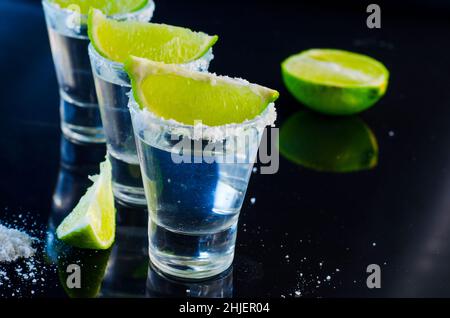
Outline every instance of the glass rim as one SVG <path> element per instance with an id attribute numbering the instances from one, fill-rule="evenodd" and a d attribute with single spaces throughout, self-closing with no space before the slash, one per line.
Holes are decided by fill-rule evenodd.
<path id="1" fill-rule="evenodd" d="M 269 103 L 263 112 L 251 119 L 240 123 L 234 123 L 215 126 L 209 126 L 203 124 L 199 127 L 195 125 L 190 125 L 179 122 L 172 119 L 166 119 L 161 117 L 146 109 L 141 109 L 134 97 L 133 89 L 128 93 L 129 97 L 128 107 L 131 113 L 133 112 L 139 116 L 144 116 L 146 121 L 144 125 L 157 125 L 167 129 L 174 130 L 178 133 L 182 130 L 189 133 L 179 135 L 195 136 L 195 129 L 201 129 L 202 131 L 203 139 L 208 139 L 211 141 L 218 141 L 223 140 L 229 137 L 237 135 L 244 130 L 254 128 L 258 129 L 259 128 L 263 129 L 267 126 L 274 126 L 275 122 L 277 116 L 274 103 Z M 220 131 L 225 131 L 225 134 L 219 134 Z M 132 115 L 133 126 L 135 121 Z"/>
<path id="2" fill-rule="evenodd" d="M 124 71 L 124 63 L 117 62 L 112 60 L 108 58 L 103 56 L 95 47 L 91 41 L 88 46 L 88 51 L 91 56 L 96 59 L 101 61 L 102 63 L 106 63 L 110 65 L 115 69 L 120 69 Z M 49 0 L 44 0 L 47 1 Z"/>
<path id="3" fill-rule="evenodd" d="M 119 69 L 124 70 L 124 63 L 119 63 L 121 62 L 114 61 L 102 55 L 93 44 L 91 41 L 88 46 L 88 50 L 91 55 L 92 53 L 92 57 L 104 63 L 106 63 L 113 67 L 115 69 Z M 212 48 L 211 48 L 200 57 L 194 60 L 185 63 L 179 64 L 174 64 L 184 67 L 184 66 L 189 67 L 189 65 L 193 64 L 204 58 L 205 56 L 212 55 Z M 47 1 L 49 0 L 45 0 L 43 1 Z"/>
<path id="4" fill-rule="evenodd" d="M 127 17 L 131 17 L 139 14 L 151 8 L 154 10 L 155 6 L 154 0 L 147 0 L 147 3 L 141 8 L 135 11 L 130 12 L 126 13 L 122 13 L 113 15 L 107 15 L 108 17 L 112 17 L 116 19 L 126 19 Z M 66 8 L 62 8 L 56 3 L 50 0 L 41 0 L 42 4 L 48 8 L 50 8 L 57 11 L 62 12 L 69 14 L 71 14 L 76 13 Z M 89 14 L 81 14 L 79 15 L 83 18 L 87 18 Z"/>

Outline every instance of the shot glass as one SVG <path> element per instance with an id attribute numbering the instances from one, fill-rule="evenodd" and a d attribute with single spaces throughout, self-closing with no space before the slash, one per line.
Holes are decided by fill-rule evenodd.
<path id="1" fill-rule="evenodd" d="M 149 211 L 149 256 L 152 263 L 165 274 L 186 279 L 202 279 L 214 276 L 226 270 L 233 262 L 239 214 L 241 209 L 260 142 L 267 124 L 272 124 L 276 115 L 273 103 L 259 116 L 245 123 L 220 127 L 195 126 L 183 125 L 171 120 L 165 120 L 156 116 L 147 110 L 141 110 L 131 95 L 129 105 Z"/>
<path id="2" fill-rule="evenodd" d="M 61 8 L 51 0 L 42 0 L 53 59 L 59 86 L 60 102 L 61 130 L 69 139 L 86 143 L 100 143 L 105 141 L 92 73 L 87 50 L 89 42 L 87 31 L 87 16 L 79 13 L 76 6 L 72 6 L 71 10 Z M 112 16 L 112 18 L 119 20 L 131 20 L 148 21 L 152 17 L 155 6 L 153 0 L 148 0 L 147 5 L 138 11 L 129 13 Z"/>
<path id="3" fill-rule="evenodd" d="M 106 139 L 108 152 L 112 167 L 113 189 L 116 199 L 126 204 L 136 206 L 146 206 L 147 204 L 144 191 L 130 115 L 128 108 L 128 94 L 131 88 L 130 80 L 124 69 L 124 65 L 110 60 L 100 55 L 91 43 L 88 50 L 91 62 L 103 126 Z M 211 60 L 214 58 L 211 50 L 202 57 L 183 66 L 192 70 L 207 71 Z"/>

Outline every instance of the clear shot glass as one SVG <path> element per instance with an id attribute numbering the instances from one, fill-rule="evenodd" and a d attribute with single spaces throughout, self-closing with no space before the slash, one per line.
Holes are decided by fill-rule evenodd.
<path id="1" fill-rule="evenodd" d="M 87 50 L 89 42 L 87 31 L 87 16 L 79 13 L 76 6 L 72 6 L 70 10 L 61 8 L 51 0 L 42 0 L 52 54 L 59 86 L 60 100 L 61 130 L 68 138 L 75 141 L 86 143 L 100 143 L 105 141 L 93 78 Z M 138 11 L 112 16 L 112 18 L 119 20 L 132 20 L 147 21 L 151 19 L 155 6 L 153 0 L 148 0 L 147 5 Z"/>
<path id="2" fill-rule="evenodd" d="M 110 60 L 100 55 L 91 43 L 89 46 L 89 52 L 95 83 L 102 122 L 107 144 L 108 153 L 112 165 L 113 185 L 113 189 L 115 197 L 124 204 L 135 206 L 146 206 L 147 202 L 145 196 L 136 148 L 135 140 L 130 115 L 128 108 L 128 94 L 131 89 L 130 79 L 124 69 L 124 65 Z M 186 68 L 199 71 L 207 71 L 211 60 L 214 58 L 211 50 L 202 57 L 196 60 L 186 64 L 181 64 Z"/>
<path id="3" fill-rule="evenodd" d="M 149 256 L 152 263 L 161 271 L 166 274 L 187 279 L 202 279 L 214 276 L 226 270 L 233 262 L 237 230 L 237 223 L 260 142 L 266 126 L 273 124 L 276 116 L 274 105 L 270 104 L 261 115 L 245 123 L 218 127 L 196 126 L 183 125 L 172 120 L 161 119 L 145 109 L 141 110 L 131 95 L 129 105 L 137 145 L 138 153 L 149 212 Z"/>

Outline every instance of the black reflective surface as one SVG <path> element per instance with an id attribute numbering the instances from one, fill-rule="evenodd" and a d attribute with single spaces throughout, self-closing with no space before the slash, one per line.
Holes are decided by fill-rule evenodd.
<path id="1" fill-rule="evenodd" d="M 333 47 L 366 53 L 384 62 L 391 72 L 391 79 L 387 94 L 376 106 L 358 117 L 377 139 L 378 163 L 375 168 L 347 174 L 313 171 L 281 156 L 279 173 L 272 175 L 253 174 L 240 220 L 235 262 L 229 272 L 211 281 L 196 283 L 175 281 L 165 278 L 148 266 L 146 246 L 146 212 L 119 207 L 118 216 L 117 242 L 110 251 L 94 253 L 59 246 L 52 234 L 55 227 L 75 204 L 89 183 L 87 176 L 97 171 L 97 162 L 104 157 L 104 148 L 72 145 L 60 137 L 57 86 L 42 12 L 39 1 L 2 0 L 0 4 L 0 67 L 2 75 L 0 89 L 0 223 L 17 225 L 40 239 L 37 266 L 38 283 L 15 276 L 15 265 L 0 264 L 10 275 L 11 281 L 0 286 L 0 296 L 5 297 L 129 296 L 138 297 L 217 296 L 329 297 L 352 296 L 363 297 L 450 296 L 450 148 L 449 31 L 448 8 L 436 1 L 437 11 L 430 5 L 423 9 L 406 7 L 383 9 L 382 30 L 370 30 L 365 27 L 365 5 L 357 4 L 341 7 L 325 4 L 312 6 L 292 3 L 279 4 L 251 1 L 243 3 L 167 1 L 157 2 L 154 21 L 181 25 L 220 35 L 211 69 L 217 73 L 237 76 L 278 89 L 282 96 L 277 104 L 279 128 L 303 108 L 288 94 L 281 81 L 280 62 L 290 54 L 312 47 Z M 61 287 L 64 264 L 74 261 L 83 264 L 92 277 L 84 294 L 72 295 Z M 366 287 L 366 267 L 370 264 L 380 264 L 382 273 L 382 289 L 371 290 Z"/>

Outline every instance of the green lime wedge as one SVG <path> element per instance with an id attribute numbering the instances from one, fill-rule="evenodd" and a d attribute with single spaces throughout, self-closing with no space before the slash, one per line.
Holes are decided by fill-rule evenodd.
<path id="1" fill-rule="evenodd" d="M 131 55 L 147 58 L 152 60 L 166 63 L 181 64 L 195 60 L 203 56 L 218 40 L 218 36 L 210 36 L 201 32 L 194 32 L 189 29 L 185 28 L 161 24 L 150 23 L 135 21 L 117 21 L 112 19 L 108 19 L 101 11 L 92 9 L 89 13 L 88 20 L 88 33 L 91 41 L 98 52 L 105 57 L 114 61 L 122 63 Z"/>
<path id="2" fill-rule="evenodd" d="M 102 10 L 105 14 L 110 15 L 116 15 L 129 13 L 137 11 L 145 6 L 148 2 L 148 0 L 83 0 L 50 0 L 54 3 L 65 9 L 74 10 L 74 8 L 79 8 L 79 12 L 82 14 L 88 14 L 90 8 L 94 8 Z"/>
<path id="3" fill-rule="evenodd" d="M 303 104 L 316 111 L 331 115 L 348 115 L 360 112 L 374 105 L 385 93 L 388 84 L 389 72 L 383 64 L 370 57 L 363 55 L 346 51 L 329 49 L 311 49 L 289 57 L 282 64 L 282 76 L 288 90 Z"/>
<path id="4" fill-rule="evenodd" d="M 240 123 L 252 119 L 263 112 L 271 102 L 275 101 L 279 95 L 277 91 L 241 80 L 213 74 L 191 71 L 176 65 L 169 65 L 131 56 L 125 63 L 125 68 L 131 79 L 134 96 L 141 108 L 146 108 L 154 114 L 165 119 L 172 119 L 187 125 L 193 125 L 196 120 L 200 120 L 204 125 L 217 126 L 234 123 Z"/>
<path id="5" fill-rule="evenodd" d="M 335 118 L 323 116 L 304 111 L 300 111 L 290 117 L 281 127 L 279 148 L 280 152 L 283 156 L 297 164 L 317 171 L 342 173 L 373 169 L 377 165 L 378 159 L 378 146 L 375 136 L 370 129 L 362 120 L 357 117 L 349 117 Z"/>
<path id="6" fill-rule="evenodd" d="M 74 209 L 62 222 L 59 226 L 56 231 L 58 238 L 68 244 L 76 247 L 90 249 L 107 249 L 113 244 L 115 236 L 115 214 L 114 199 L 112 190 L 111 173 L 111 163 L 107 160 L 100 164 L 100 174 L 91 178 L 95 183 L 90 187 Z"/>

